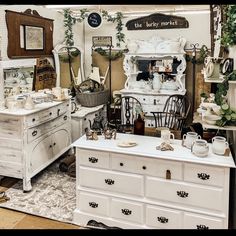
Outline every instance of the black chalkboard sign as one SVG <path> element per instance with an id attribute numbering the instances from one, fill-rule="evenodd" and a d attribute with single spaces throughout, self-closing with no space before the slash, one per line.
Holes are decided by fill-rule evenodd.
<path id="1" fill-rule="evenodd" d="M 101 24 L 102 22 L 102 18 L 100 14 L 96 12 L 93 12 L 89 14 L 87 20 L 88 23 L 90 27 L 94 28 L 98 28 Z"/>

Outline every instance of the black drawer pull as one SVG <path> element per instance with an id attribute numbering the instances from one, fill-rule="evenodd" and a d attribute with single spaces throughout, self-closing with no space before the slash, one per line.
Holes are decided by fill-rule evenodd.
<path id="1" fill-rule="evenodd" d="M 35 118 L 34 119 L 33 117 L 32 122 L 35 122 Z"/>
<path id="2" fill-rule="evenodd" d="M 54 142 L 53 145 L 54 146 L 57 144 Z"/>
<path id="3" fill-rule="evenodd" d="M 67 115 L 66 115 L 62 118 L 65 120 L 67 120 Z"/>
<path id="4" fill-rule="evenodd" d="M 113 185 L 115 181 L 111 179 L 105 179 L 105 183 L 109 185 Z"/>
<path id="5" fill-rule="evenodd" d="M 210 177 L 211 176 L 205 173 L 198 173 L 197 175 L 199 176 L 197 177 L 203 180 L 208 180 Z"/>
<path id="6" fill-rule="evenodd" d="M 36 136 L 37 134 L 37 130 L 35 130 L 32 132 L 32 136 Z"/>
<path id="7" fill-rule="evenodd" d="M 93 208 L 97 208 L 98 206 L 99 205 L 95 202 L 89 202 L 89 206 Z"/>
<path id="8" fill-rule="evenodd" d="M 177 191 L 177 195 L 183 198 L 184 198 L 188 197 L 188 193 L 184 191 Z"/>
<path id="9" fill-rule="evenodd" d="M 52 148 L 52 145 L 49 145 L 49 148 Z"/>
<path id="10" fill-rule="evenodd" d="M 98 162 L 98 158 L 92 157 L 87 158 L 89 159 L 89 162 L 93 163 L 97 163 Z"/>
<path id="11" fill-rule="evenodd" d="M 197 229 L 202 230 L 209 229 L 209 227 L 205 225 L 196 225 Z"/>
<path id="12" fill-rule="evenodd" d="M 51 117 L 52 113 L 52 112 L 50 112 L 49 114 Z"/>
<path id="13" fill-rule="evenodd" d="M 132 211 L 128 209 L 121 209 L 121 212 L 125 215 L 131 215 L 132 213 Z"/>
<path id="14" fill-rule="evenodd" d="M 122 163 L 120 163 L 120 166 L 124 166 L 124 164 Z"/>
<path id="15" fill-rule="evenodd" d="M 162 217 L 157 217 L 157 220 L 161 223 L 168 223 L 168 218 L 161 216 Z"/>
<path id="16" fill-rule="evenodd" d="M 143 166 L 142 169 L 145 170 L 146 168 L 146 166 Z"/>

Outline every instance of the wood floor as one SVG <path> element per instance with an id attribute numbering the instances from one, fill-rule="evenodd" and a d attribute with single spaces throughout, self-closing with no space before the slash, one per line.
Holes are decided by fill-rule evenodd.
<path id="1" fill-rule="evenodd" d="M 61 222 L 45 218 L 32 215 L 17 211 L 6 209 L 0 207 L 0 229 L 82 229 L 82 228 L 76 225 Z M 18 181 L 18 179 L 11 178 L 5 177 L 0 182 L 0 191 L 4 191 L 6 190 Z"/>

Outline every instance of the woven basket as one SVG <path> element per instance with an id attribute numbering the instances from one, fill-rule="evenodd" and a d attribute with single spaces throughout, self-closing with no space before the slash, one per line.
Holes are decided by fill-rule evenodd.
<path id="1" fill-rule="evenodd" d="M 76 96 L 77 100 L 82 106 L 89 107 L 94 107 L 99 105 L 106 104 L 108 101 L 109 94 L 109 90 L 108 89 L 104 89 L 103 91 L 88 93 L 84 93 L 76 92 Z"/>

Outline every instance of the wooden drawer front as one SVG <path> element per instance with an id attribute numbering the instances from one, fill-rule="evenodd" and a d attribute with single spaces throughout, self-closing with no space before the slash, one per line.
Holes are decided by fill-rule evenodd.
<path id="1" fill-rule="evenodd" d="M 88 187 L 116 192 L 130 194 L 134 195 L 143 196 L 143 178 L 144 177 L 133 174 L 125 174 L 116 172 L 116 173 L 103 170 L 98 170 L 90 168 L 83 167 L 79 167 L 79 183 L 81 186 Z"/>
<path id="2" fill-rule="evenodd" d="M 36 139 L 52 130 L 60 126 L 66 122 L 69 116 L 69 114 L 67 113 L 60 116 L 61 117 L 56 118 L 53 120 L 40 125 L 29 129 L 28 128 L 27 135 L 28 142 L 30 142 Z"/>
<path id="3" fill-rule="evenodd" d="M 56 116 L 57 118 L 57 109 L 55 107 L 51 107 L 53 108 L 48 109 L 32 114 L 27 117 L 26 118 L 26 123 L 28 127 L 29 127 L 33 126 L 38 125 L 45 122 L 55 118 Z"/>
<path id="4" fill-rule="evenodd" d="M 0 131 L 1 137 L 10 138 L 17 138 L 21 137 L 22 126 L 21 119 L 19 118 L 15 118 L 8 116 L 1 116 L 0 119 Z"/>
<path id="5" fill-rule="evenodd" d="M 143 222 L 143 206 L 141 203 L 137 203 L 133 201 L 128 201 L 120 199 L 112 198 L 111 203 L 111 217 L 118 218 L 116 219 L 120 219 L 131 222 L 130 221 L 142 224 Z"/>
<path id="6" fill-rule="evenodd" d="M 184 229 L 222 229 L 224 228 L 224 224 L 223 219 L 219 218 L 212 217 L 190 213 L 184 213 Z"/>
<path id="7" fill-rule="evenodd" d="M 80 165 L 82 165 L 94 167 L 98 167 L 108 169 L 109 167 L 109 154 L 108 152 L 92 151 L 88 150 L 90 151 L 80 149 L 76 149 L 78 150 L 78 158 Z"/>
<path id="8" fill-rule="evenodd" d="M 171 179 L 182 180 L 182 164 L 177 162 L 171 161 L 166 161 L 154 159 L 146 158 L 141 158 L 133 156 L 121 154 L 117 154 L 113 153 L 111 155 L 111 161 L 112 169 L 121 171 L 137 173 L 151 175 L 163 178 L 167 178 L 170 176 Z"/>
<path id="9" fill-rule="evenodd" d="M 223 204 L 224 200 L 223 189 L 204 186 L 200 186 L 183 183 L 180 183 L 176 181 L 169 181 L 155 178 L 151 177 L 147 177 L 146 186 L 146 193 L 147 197 L 155 198 L 160 200 L 174 202 L 189 205 L 210 209 L 217 210 L 223 210 Z"/>
<path id="10" fill-rule="evenodd" d="M 86 193 L 80 191 L 78 195 L 78 208 L 82 211 L 90 213 L 95 214 L 106 216 L 110 215 L 109 214 L 109 198 L 104 196 Z"/>
<path id="11" fill-rule="evenodd" d="M 225 168 L 213 167 L 203 165 L 187 164 L 188 163 L 184 164 L 184 180 L 186 181 L 203 184 L 210 185 L 218 186 L 222 186 L 224 185 L 225 177 Z"/>
<path id="12" fill-rule="evenodd" d="M 146 210 L 146 224 L 152 227 L 154 227 L 166 229 L 180 229 L 181 227 L 181 223 L 182 215 L 181 211 L 174 210 L 167 208 L 159 207 L 155 206 L 147 205 Z"/>

